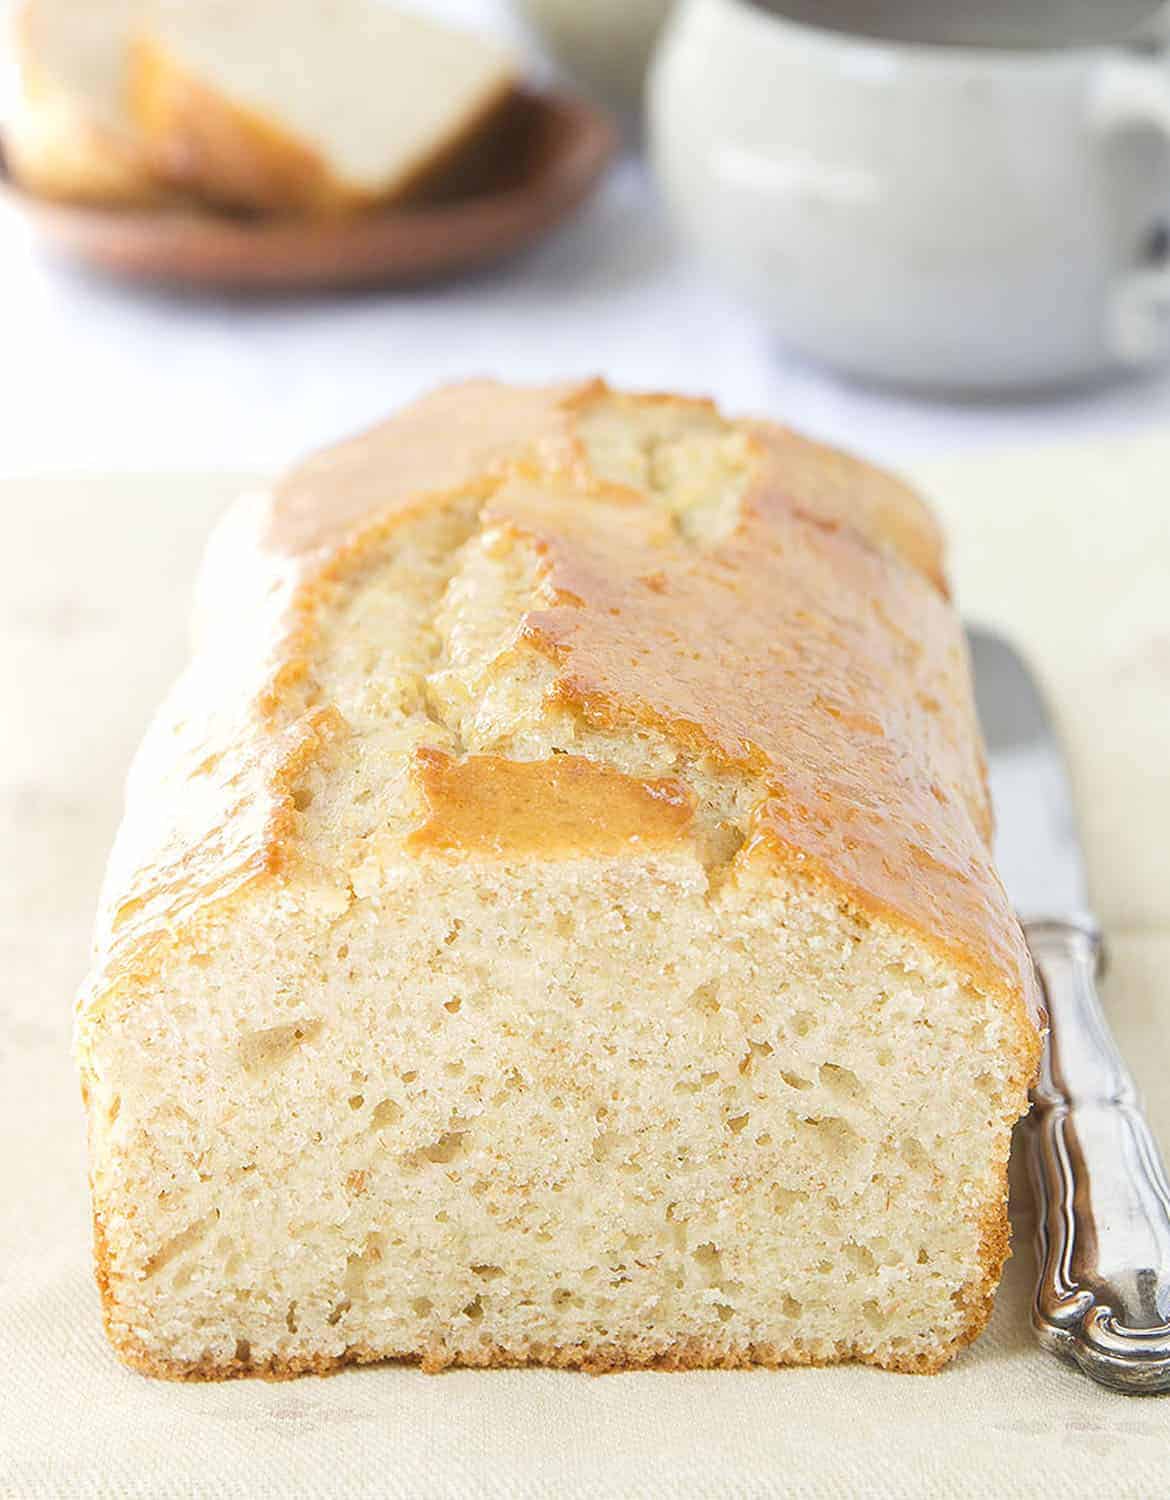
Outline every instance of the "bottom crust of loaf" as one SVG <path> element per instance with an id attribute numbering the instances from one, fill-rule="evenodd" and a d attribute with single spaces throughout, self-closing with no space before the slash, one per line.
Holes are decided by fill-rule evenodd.
<path id="1" fill-rule="evenodd" d="M 116 1325 L 104 1233 L 96 1215 L 93 1220 L 95 1274 L 102 1301 L 106 1332 L 118 1357 L 131 1369 L 154 1378 L 185 1382 L 254 1378 L 274 1382 L 295 1379 L 303 1375 L 331 1376 L 353 1366 L 376 1364 L 417 1365 L 424 1374 L 440 1374 L 453 1368 L 549 1368 L 598 1375 L 645 1371 L 740 1370 L 754 1368 L 823 1367 L 852 1362 L 900 1373 L 936 1375 L 983 1331 L 991 1315 L 1004 1263 L 1010 1254 L 1010 1225 L 1005 1212 L 990 1216 L 985 1224 L 981 1261 L 987 1275 L 981 1287 L 967 1302 L 967 1322 L 957 1338 L 915 1355 L 876 1352 L 838 1344 L 831 1355 L 811 1349 L 801 1339 L 785 1344 L 755 1343 L 741 1347 L 717 1345 L 693 1338 L 676 1341 L 658 1349 L 636 1349 L 614 1344 L 547 1344 L 520 1351 L 493 1344 L 472 1352 L 433 1345 L 424 1350 L 388 1352 L 356 1344 L 340 1356 L 308 1354 L 255 1362 L 243 1354 L 226 1361 L 169 1359 L 154 1352 Z"/>
<path id="2" fill-rule="evenodd" d="M 181 1381 L 212 1381 L 247 1378 L 281 1381 L 309 1374 L 328 1377 L 350 1366 L 379 1363 L 418 1365 L 425 1374 L 438 1374 L 452 1368 L 508 1368 L 543 1367 L 600 1375 L 646 1370 L 674 1372 L 705 1369 L 720 1370 L 814 1366 L 859 1363 L 901 1373 L 936 1374 L 982 1329 L 982 1322 L 960 1341 L 917 1356 L 875 1354 L 843 1346 L 830 1356 L 809 1350 L 798 1341 L 789 1345 L 755 1344 L 740 1348 L 709 1345 L 700 1340 L 684 1340 L 652 1353 L 611 1345 L 546 1346 L 523 1352 L 490 1345 L 475 1353 L 449 1353 L 440 1346 L 423 1352 L 388 1354 L 357 1345 L 341 1356 L 298 1356 L 256 1364 L 238 1358 L 221 1363 L 172 1361 L 156 1356 L 131 1340 L 117 1342 L 111 1330 L 116 1352 L 127 1366 L 152 1377 Z"/>

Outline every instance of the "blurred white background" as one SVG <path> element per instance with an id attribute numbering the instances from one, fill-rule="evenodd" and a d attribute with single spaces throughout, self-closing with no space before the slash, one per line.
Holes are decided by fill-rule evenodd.
<path id="1" fill-rule="evenodd" d="M 932 402 L 857 388 L 795 360 L 776 347 L 673 238 L 638 155 L 629 153 L 580 215 L 535 249 L 493 271 L 453 283 L 409 291 L 268 301 L 188 298 L 118 286 L 48 257 L 34 244 L 18 212 L 0 205 L 0 384 L 0 474 L 88 470 L 270 470 L 312 447 L 368 423 L 405 399 L 446 379 L 481 373 L 532 381 L 595 373 L 634 387 L 669 387 L 713 395 L 730 407 L 768 414 L 892 463 L 926 452 L 1100 435 L 1170 420 L 1170 375 L 1054 399 L 970 403 Z M 504 0 L 433 0 L 424 8 L 509 37 L 524 51 L 538 77 L 554 72 Z"/>

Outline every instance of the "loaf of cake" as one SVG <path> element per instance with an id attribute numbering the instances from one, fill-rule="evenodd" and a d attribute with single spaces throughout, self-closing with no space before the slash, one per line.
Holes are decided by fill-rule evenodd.
<path id="1" fill-rule="evenodd" d="M 895 478 L 765 422 L 729 421 L 703 400 L 617 394 L 599 383 L 536 390 L 476 382 L 445 389 L 240 501 L 212 536 L 198 591 L 194 653 L 134 761 L 75 1032 L 89 1122 L 97 1274 L 110 1338 L 128 1364 L 164 1377 L 280 1376 L 393 1357 L 443 1366 L 538 1363 L 596 1370 L 863 1361 L 899 1370 L 934 1371 L 983 1328 L 1007 1251 L 1006 1170 L 1012 1125 L 1024 1110 L 1040 1047 L 1031 966 L 989 854 L 990 814 L 963 636 L 945 588 L 937 530 L 922 504 Z"/>

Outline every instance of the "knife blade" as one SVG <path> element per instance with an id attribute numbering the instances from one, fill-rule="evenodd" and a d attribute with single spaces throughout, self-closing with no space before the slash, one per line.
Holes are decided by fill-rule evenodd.
<path id="1" fill-rule="evenodd" d="M 967 632 L 974 672 L 977 711 L 988 752 L 988 773 L 996 822 L 994 854 L 999 874 L 1023 923 L 1034 916 L 1084 918 L 1088 911 L 1088 894 L 1071 793 L 1063 755 L 1035 681 L 1019 655 L 1004 639 L 988 631 L 974 628 Z"/>
<path id="2" fill-rule="evenodd" d="M 1108 1028 L 1097 990 L 1102 958 L 1101 936 L 1090 911 L 1070 788 L 1062 753 L 1041 694 L 1023 659 L 1002 637 L 975 627 L 968 630 L 978 710 L 987 746 L 989 779 L 996 818 L 995 854 L 1005 886 L 1018 912 L 1046 1001 L 1049 1025 L 1031 1112 L 1022 1128 L 1037 1205 L 1038 1277 L 1031 1318 L 1041 1344 L 1074 1362 L 1100 1383 L 1134 1395 L 1170 1390 L 1170 1182 L 1129 1073 Z"/>

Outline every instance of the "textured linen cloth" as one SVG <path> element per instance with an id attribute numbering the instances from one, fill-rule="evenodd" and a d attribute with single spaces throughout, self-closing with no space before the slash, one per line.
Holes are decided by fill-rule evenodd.
<path id="1" fill-rule="evenodd" d="M 423 1497 L 763 1496 L 1152 1497 L 1170 1494 L 1170 1397 L 1134 1399 L 1107 1392 L 1037 1349 L 1027 1325 L 1032 1263 L 1028 1206 L 1017 1203 L 1015 1251 L 989 1332 L 939 1377 L 918 1377 L 858 1368 L 769 1372 L 635 1373 L 602 1378 L 547 1371 L 454 1372 L 430 1378 L 409 1367 L 376 1367 L 282 1384 L 175 1385 L 124 1370 L 105 1343 L 91 1273 L 81 1105 L 69 1055 L 70 997 L 84 968 L 98 880 L 118 815 L 124 769 L 150 712 L 183 658 L 191 581 L 203 533 L 236 486 L 229 479 L 141 478 L 53 480 L 1 484 L 0 627 L 4 692 L 0 749 L 0 1497 Z M 1042 672 L 1069 739 L 1098 907 L 1110 940 L 1109 1010 L 1164 1144 L 1170 1148 L 1170 646 L 1170 439 L 1152 437 L 1081 451 L 1013 454 L 922 466 L 918 477 L 941 509 L 952 539 L 952 572 L 966 613 L 1012 631 Z"/>

